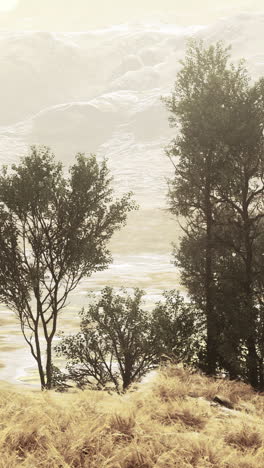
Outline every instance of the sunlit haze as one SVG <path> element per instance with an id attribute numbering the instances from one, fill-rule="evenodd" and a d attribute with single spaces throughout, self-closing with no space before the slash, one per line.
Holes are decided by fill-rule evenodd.
<path id="1" fill-rule="evenodd" d="M 175 135 L 175 129 L 169 127 L 167 111 L 160 97 L 170 94 L 189 38 L 203 39 L 207 44 L 222 40 L 232 46 L 232 60 L 245 59 L 253 80 L 264 75 L 264 52 L 263 47 L 264 13 L 263 0 L 17 0 L 0 0 L 0 103 L 0 165 L 17 163 L 32 145 L 48 145 L 65 167 L 73 164 L 76 153 L 95 154 L 100 161 L 105 156 L 114 179 L 113 186 L 118 196 L 130 190 L 141 209 L 130 214 L 127 225 L 114 236 L 109 247 L 114 260 L 109 269 L 92 275 L 81 283 L 71 297 L 58 327 L 72 333 L 80 326 L 76 314 L 87 302 L 87 291 L 100 290 L 106 285 L 144 288 L 146 292 L 146 303 L 148 307 L 161 298 L 163 289 L 181 289 L 179 273 L 172 262 L 172 242 L 179 241 L 179 228 L 175 219 L 168 214 L 166 179 L 174 175 L 174 169 L 164 150 Z M 2 306 L 0 341 L 0 380 L 33 383 L 37 382 L 36 366 L 24 340 L 13 312 Z"/>
<path id="2" fill-rule="evenodd" d="M 263 2 L 259 0 L 213 0 L 188 0 L 184 1 L 178 0 L 100 0 L 94 1 L 88 0 L 0 0 L 0 25 L 2 29 L 23 30 L 37 29 L 63 31 L 75 31 L 86 30 L 87 28 L 106 27 L 112 24 L 125 23 L 129 22 L 160 21 L 179 24 L 205 24 L 209 21 L 216 20 L 226 15 L 235 14 L 249 10 L 254 13 L 263 9 Z"/>
<path id="3" fill-rule="evenodd" d="M 0 12 L 4 12 L 9 11 L 13 9 L 17 6 L 18 2 L 18 0 L 0 0 Z"/>

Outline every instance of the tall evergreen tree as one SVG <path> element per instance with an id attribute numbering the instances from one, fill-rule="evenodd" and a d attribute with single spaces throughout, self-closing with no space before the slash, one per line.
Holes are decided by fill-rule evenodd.
<path id="1" fill-rule="evenodd" d="M 174 178 L 170 181 L 169 194 L 170 209 L 173 214 L 184 216 L 187 227 L 185 230 L 186 236 L 182 243 L 177 261 L 184 271 L 185 283 L 191 294 L 205 314 L 207 333 L 206 367 L 208 374 L 214 374 L 217 367 L 217 339 L 214 267 L 215 249 L 215 234 L 218 206 L 218 201 L 215 196 L 223 168 L 223 155 L 226 151 L 225 144 L 226 135 L 230 133 L 230 123 L 234 117 L 233 104 L 243 92 L 249 79 L 241 62 L 237 67 L 229 63 L 229 49 L 218 43 L 205 48 L 202 42 L 197 43 L 192 41 L 189 45 L 185 59 L 182 63 L 182 68 L 177 76 L 174 91 L 165 101 L 170 114 L 170 122 L 172 126 L 178 127 L 178 134 L 166 152 L 174 163 L 175 173 Z M 198 264 L 192 277 L 190 270 L 192 259 L 184 254 L 199 248 L 200 258 L 195 255 Z M 194 279 L 198 273 L 199 278 L 194 289 Z"/>
<path id="2" fill-rule="evenodd" d="M 233 280 L 237 285 L 237 293 L 240 297 L 241 316 L 245 329 L 245 345 L 247 349 L 247 378 L 254 387 L 258 387 L 260 383 L 260 369 L 258 353 L 258 327 L 260 318 L 259 313 L 259 302 L 258 297 L 262 297 L 262 292 L 259 288 L 263 275 L 263 254 L 264 180 L 264 138 L 263 133 L 264 125 L 264 81 L 261 80 L 252 86 L 248 83 L 233 108 L 234 118 L 230 125 L 231 131 L 225 136 L 226 151 L 223 157 L 223 169 L 214 199 L 221 203 L 221 215 L 223 230 L 217 233 L 221 243 L 225 245 L 236 259 L 240 269 L 237 278 Z"/>

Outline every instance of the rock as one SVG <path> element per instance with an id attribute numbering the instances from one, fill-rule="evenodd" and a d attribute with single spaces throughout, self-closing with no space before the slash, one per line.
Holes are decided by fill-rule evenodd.
<path id="1" fill-rule="evenodd" d="M 225 407 L 229 409 L 234 409 L 234 407 L 230 400 L 220 395 L 216 395 L 213 400 L 213 402 Z"/>

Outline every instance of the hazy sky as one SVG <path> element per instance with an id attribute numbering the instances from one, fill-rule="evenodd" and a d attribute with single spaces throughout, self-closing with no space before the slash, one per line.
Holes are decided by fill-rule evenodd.
<path id="1" fill-rule="evenodd" d="M 83 30 L 96 27 L 102 27 L 129 21 L 136 22 L 154 21 L 159 20 L 172 23 L 183 24 L 204 24 L 208 22 L 230 14 L 239 13 L 246 10 L 252 12 L 264 10 L 263 0 L 0 0 L 0 28 L 16 30 L 31 29 L 54 30 Z"/>

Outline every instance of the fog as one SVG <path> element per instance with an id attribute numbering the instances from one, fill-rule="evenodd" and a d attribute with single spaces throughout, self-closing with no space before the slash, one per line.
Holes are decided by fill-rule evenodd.
<path id="1" fill-rule="evenodd" d="M 98 0 L 94 2 L 86 0 L 0 0 L 0 12 L 5 13 L 0 20 L 2 27 L 11 30 L 37 29 L 53 31 L 82 31 L 91 28 L 107 27 L 111 25 L 130 22 L 138 22 L 142 24 L 151 20 L 183 25 L 212 23 L 223 17 L 239 14 L 243 12 L 258 13 L 263 12 L 263 2 L 259 0 L 187 0 L 183 2 L 179 0 L 128 0 L 124 1 L 120 0 Z"/>
<path id="2" fill-rule="evenodd" d="M 232 59 L 245 58 L 252 77 L 256 78 L 264 73 L 263 33 L 264 29 L 264 14 L 260 10 L 261 2 L 247 2 L 215 2 L 213 9 L 208 2 L 185 2 L 184 7 L 178 2 L 166 1 L 152 2 L 146 1 L 123 2 L 106 2 L 98 1 L 90 8 L 87 2 L 56 1 L 51 2 L 23 1 L 10 3 L 6 1 L 2 3 L 0 18 L 0 84 L 0 162 L 5 165 L 19 160 L 31 144 L 44 144 L 52 147 L 57 157 L 67 166 L 72 163 L 77 152 L 96 153 L 99 158 L 107 157 L 114 177 L 114 185 L 118 194 L 132 190 L 141 210 L 130 216 L 128 226 L 114 237 L 111 246 L 115 261 L 108 271 L 96 275 L 84 282 L 72 296 L 71 304 L 59 326 L 73 330 L 77 325 L 76 316 L 81 305 L 85 304 L 87 290 L 101 288 L 106 284 L 117 286 L 140 286 L 146 289 L 146 300 L 150 303 L 157 299 L 165 288 L 180 287 L 177 272 L 171 262 L 171 243 L 179 238 L 179 227 L 166 210 L 166 178 L 173 174 L 173 169 L 163 150 L 176 132 L 168 126 L 166 110 L 160 98 L 170 92 L 189 37 L 202 38 L 208 43 L 221 39 L 232 46 Z M 28 380 L 34 366 L 11 312 L 2 306 L 0 346 L 1 354 L 0 360 L 4 366 L 0 371 L 0 379 Z"/>

